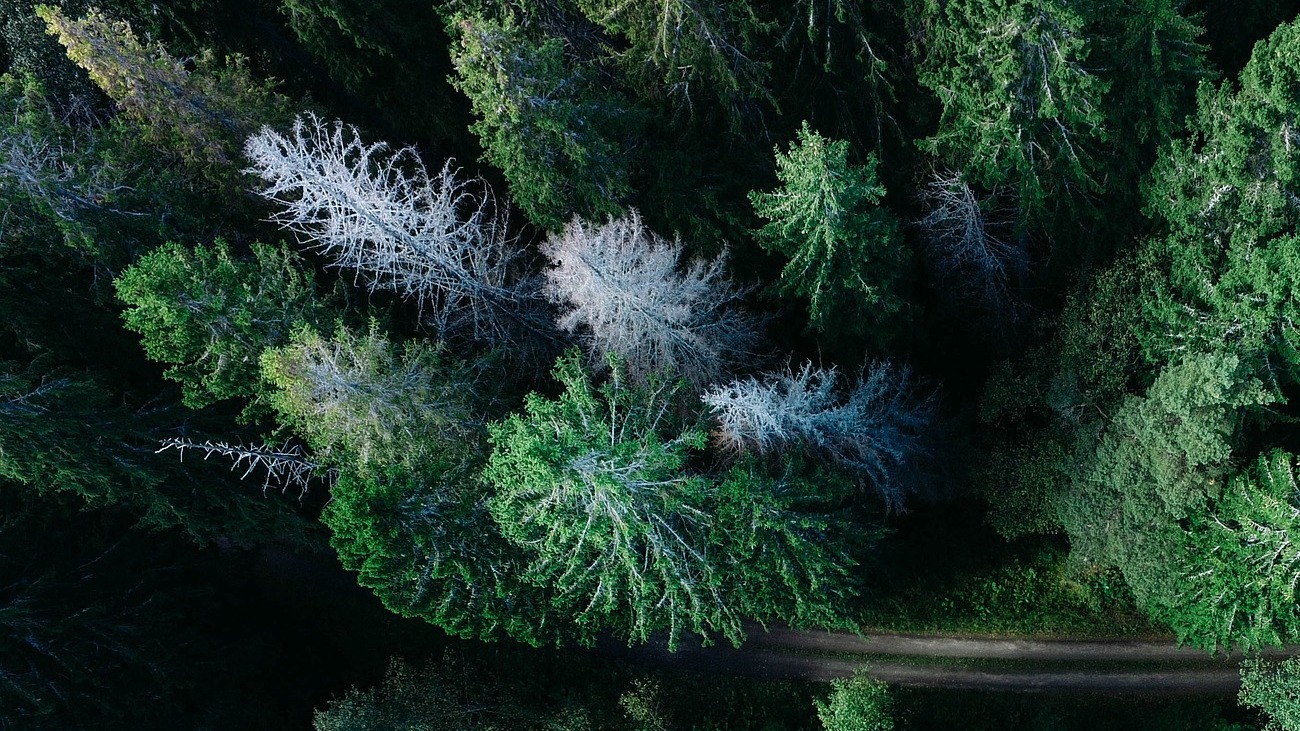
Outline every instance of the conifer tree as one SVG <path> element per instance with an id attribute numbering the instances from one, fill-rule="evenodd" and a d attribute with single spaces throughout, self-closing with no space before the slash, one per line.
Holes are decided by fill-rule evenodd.
<path id="1" fill-rule="evenodd" d="M 1093 69 L 1092 50 L 1086 31 L 1086 19 L 1074 4 L 1058 0 L 927 0 L 925 8 L 923 59 L 918 70 L 919 82 L 937 95 L 942 109 L 938 132 L 920 143 L 945 165 L 962 173 L 963 177 L 989 191 L 1007 185 L 1015 187 L 1021 222 L 1041 221 L 1044 213 L 1079 205 L 1100 188 L 1104 172 L 1097 148 L 1107 138 L 1104 98 L 1109 85 Z"/>
<path id="2" fill-rule="evenodd" d="M 171 365 L 166 374 L 183 385 L 185 404 L 195 409 L 231 397 L 251 398 L 259 393 L 259 359 L 263 350 L 287 343 L 296 327 L 324 325 L 327 309 L 316 297 L 312 275 L 292 253 L 275 246 L 254 244 L 251 259 L 236 259 L 225 241 L 218 240 L 214 246 L 188 249 L 172 242 L 142 257 L 116 280 L 118 298 L 130 307 L 122 315 L 128 327 L 141 335 L 141 342 L 151 358 Z"/>
<path id="3" fill-rule="evenodd" d="M 876 158 L 870 155 L 862 167 L 848 163 L 848 142 L 828 140 L 810 129 L 805 121 L 787 154 L 776 150 L 777 174 L 783 186 L 774 192 L 754 192 L 749 195 L 758 215 L 769 222 L 756 233 L 764 247 L 781 253 L 790 259 L 781 275 L 780 291 L 808 299 L 810 324 L 819 331 L 856 331 L 878 341 L 887 340 L 893 326 L 907 315 L 899 290 L 910 262 L 910 254 L 903 244 L 897 219 L 880 205 L 886 191 L 876 178 Z"/>
<path id="4" fill-rule="evenodd" d="M 470 14 L 453 16 L 450 23 L 459 40 L 453 51 L 457 88 L 468 96 L 478 120 L 471 127 L 484 145 L 486 159 L 504 172 L 513 198 L 531 221 L 548 230 L 559 230 L 572 215 L 588 218 L 619 215 L 630 192 L 627 155 L 614 131 L 634 120 L 622 120 L 635 110 L 629 99 L 599 90 L 590 66 L 579 66 L 566 59 L 564 43 L 558 37 L 538 37 L 510 14 L 499 20 Z"/>
<path id="5" fill-rule="evenodd" d="M 237 166 L 242 139 L 264 124 L 280 123 L 288 117 L 287 99 L 274 91 L 273 86 L 253 79 L 244 60 L 236 57 L 223 66 L 209 54 L 198 58 L 192 71 L 157 44 L 141 42 L 129 25 L 92 10 L 79 20 L 66 17 L 58 8 L 43 5 L 36 11 L 70 56 L 126 114 L 137 120 L 151 143 L 187 162 L 208 181 L 228 189 L 238 185 Z"/>
<path id="6" fill-rule="evenodd" d="M 579 333 L 597 365 L 611 356 L 619 360 L 634 379 L 644 381 L 656 374 L 683 378 L 696 387 L 704 387 L 732 368 L 757 340 L 752 319 L 739 310 L 738 301 L 744 292 L 726 278 L 723 258 L 693 263 L 681 272 L 682 244 L 666 241 L 645 227 L 636 211 L 596 227 L 576 218 L 541 247 L 554 266 L 546 272 L 545 296 L 563 308 L 558 323 L 562 330 Z"/>
<path id="7" fill-rule="evenodd" d="M 674 646 L 682 632 L 720 633 L 738 643 L 741 634 L 739 609 L 724 593 L 721 570 L 707 542 L 713 521 L 708 505 L 712 485 L 684 468 L 691 451 L 704 446 L 704 433 L 673 423 L 674 388 L 656 378 L 641 388 L 628 381 L 620 363 L 613 360 L 610 380 L 596 389 L 590 384 L 579 354 L 571 351 L 558 361 L 554 375 L 565 389 L 556 400 L 530 394 L 524 412 L 489 426 L 493 450 L 483 476 L 495 493 L 488 503 L 497 524 L 510 541 L 528 553 L 527 578 L 554 591 L 554 601 L 586 637 L 607 629 L 644 643 L 652 632 L 666 630 Z"/>

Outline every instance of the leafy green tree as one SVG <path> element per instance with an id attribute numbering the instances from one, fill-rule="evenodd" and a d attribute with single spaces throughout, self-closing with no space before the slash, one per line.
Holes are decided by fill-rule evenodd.
<path id="1" fill-rule="evenodd" d="M 309 328 L 299 328 L 288 345 L 264 351 L 261 362 L 263 375 L 273 388 L 266 398 L 281 417 L 282 423 L 301 435 L 321 458 L 337 466 L 354 471 L 394 465 L 418 465 L 421 457 L 460 442 L 462 451 L 472 454 L 472 441 L 461 441 L 473 432 L 474 423 L 469 404 L 472 392 L 465 372 L 426 342 L 413 340 L 400 347 L 392 343 L 373 324 L 367 333 L 357 335 L 340 325 L 330 340 Z"/>
<path id="2" fill-rule="evenodd" d="M 1218 608 L 1214 597 L 1240 579 L 1234 571 L 1212 579 L 1223 583 L 1211 589 L 1196 584 L 1205 552 L 1236 551 L 1230 544 L 1237 538 L 1193 529 L 1207 516 L 1207 505 L 1218 499 L 1231 473 L 1230 459 L 1251 411 L 1276 399 L 1233 355 L 1194 356 L 1161 372 L 1144 397 L 1130 397 L 1111 414 L 1105 431 L 1093 445 L 1085 435 L 1076 453 L 1072 480 L 1057 497 L 1057 510 L 1077 555 L 1119 567 L 1140 604 L 1153 616 L 1170 624 L 1182 638 L 1208 647 L 1237 643 L 1253 645 L 1262 641 L 1258 631 L 1234 620 L 1237 610 L 1228 596 Z M 1229 608 L 1227 623 L 1220 609 Z"/>
<path id="3" fill-rule="evenodd" d="M 867 671 L 861 669 L 851 678 L 831 681 L 832 692 L 828 700 L 814 700 L 819 718 L 825 731 L 892 731 L 895 727 L 893 715 L 893 701 L 887 685 L 871 678 Z"/>
<path id="4" fill-rule="evenodd" d="M 481 427 L 473 412 L 476 388 L 467 370 L 425 342 L 413 341 L 399 347 L 374 328 L 362 335 L 340 328 L 330 340 L 309 329 L 299 330 L 288 345 L 266 351 L 262 357 L 263 374 L 273 390 L 266 398 L 279 414 L 281 423 L 302 437 L 314 450 L 313 456 L 337 474 L 321 518 L 344 568 L 358 573 L 358 583 L 372 589 L 389 609 L 404 616 L 419 617 L 456 635 L 489 639 L 508 637 L 536 644 L 556 641 L 561 635 L 542 591 L 523 582 L 519 552 L 502 538 L 482 502 L 489 490 L 478 477 L 486 451 Z"/>
<path id="5" fill-rule="evenodd" d="M 1300 659 L 1291 658 L 1278 662 L 1271 662 L 1258 658 L 1250 658 L 1241 663 L 1242 686 L 1238 698 L 1242 705 L 1258 709 L 1265 714 L 1267 722 L 1262 731 L 1295 731 L 1300 728 Z"/>
<path id="6" fill-rule="evenodd" d="M 1197 39 L 1205 32 L 1200 15 L 1189 13 L 1187 0 L 1102 0 L 1087 7 L 1091 22 L 1090 37 L 1095 42 L 1097 59 L 1104 60 L 1102 73 L 1109 82 L 1107 113 L 1112 146 L 1148 146 L 1170 140 L 1182 132 L 1188 114 L 1194 112 L 1196 87 L 1215 75 L 1206 55 L 1208 47 Z"/>
<path id="7" fill-rule="evenodd" d="M 805 121 L 787 154 L 776 149 L 777 175 L 783 186 L 774 192 L 752 192 L 750 198 L 758 215 L 769 222 L 756 232 L 764 247 L 781 253 L 790 259 L 781 275 L 780 291 L 808 299 L 810 325 L 821 331 L 849 330 L 884 341 L 898 321 L 906 319 L 906 305 L 898 292 L 910 262 L 910 252 L 904 247 L 897 218 L 880 205 L 886 191 L 876 178 L 876 158 L 870 155 L 862 166 L 848 164 L 848 142 L 828 140 L 810 129 Z"/>
<path id="8" fill-rule="evenodd" d="M 1190 139 L 1172 141 L 1163 151 L 1150 179 L 1147 195 L 1150 211 L 1163 229 L 1147 246 L 1154 270 L 1162 275 L 1141 302 L 1147 323 L 1137 334 L 1147 360 L 1154 363 L 1164 362 L 1187 350 L 1226 350 L 1239 353 L 1286 383 L 1296 382 L 1300 359 L 1294 324 L 1296 283 L 1300 268 L 1295 252 L 1300 215 L 1292 202 L 1300 190 L 1300 165 L 1291 151 L 1300 109 L 1289 89 L 1300 82 L 1300 25 L 1286 24 L 1259 46 L 1240 76 L 1240 89 L 1228 82 L 1218 88 L 1203 87 Z"/>
<path id="9" fill-rule="evenodd" d="M 923 58 L 917 71 L 921 84 L 937 94 L 942 110 L 937 132 L 919 145 L 986 191 L 1008 186 L 1016 190 L 1020 222 L 1041 222 L 1045 213 L 1078 204 L 1100 188 L 1105 171 L 1097 150 L 1107 137 L 1104 99 L 1110 85 L 1090 68 L 1092 50 L 1086 32 L 1086 19 L 1075 4 L 1057 0 L 927 0 L 923 5 Z"/>
<path id="10" fill-rule="evenodd" d="M 142 43 L 126 23 L 114 21 L 94 9 L 79 19 L 68 18 L 57 7 L 41 6 L 36 11 L 70 56 L 123 111 L 139 122 L 148 142 L 185 161 L 209 183 L 223 187 L 227 193 L 240 185 L 237 166 L 242 140 L 263 124 L 281 122 L 288 118 L 288 100 L 273 90 L 273 85 L 257 81 L 251 75 L 244 60 L 236 57 L 223 66 L 209 55 L 199 57 L 192 72 L 158 45 Z"/>
<path id="11" fill-rule="evenodd" d="M 297 256 L 281 247 L 254 243 L 251 257 L 237 260 L 226 243 L 219 239 L 214 246 L 187 248 L 172 242 L 142 257 L 116 280 L 117 297 L 129 307 L 122 314 L 128 328 L 140 334 L 143 347 L 152 359 L 171 364 L 165 375 L 182 384 L 185 404 L 195 409 L 231 397 L 253 398 L 259 391 L 259 358 L 264 350 L 287 343 L 295 328 L 322 325 L 328 316 L 325 304 L 317 298 L 312 275 Z"/>
<path id="12" fill-rule="evenodd" d="M 630 192 L 627 154 L 619 136 L 620 128 L 636 122 L 627 118 L 634 107 L 629 100 L 600 89 L 590 67 L 573 64 L 566 58 L 563 40 L 530 30 L 509 13 L 498 19 L 463 13 L 449 20 L 459 42 L 453 49 L 457 88 L 468 96 L 478 120 L 471 127 L 483 143 L 486 159 L 503 171 L 514 199 L 531 221 L 548 230 L 558 230 L 570 216 L 597 217 L 620 215 Z"/>
<path id="13" fill-rule="evenodd" d="M 559 609 L 588 637 L 609 629 L 643 643 L 653 631 L 667 630 L 674 646 L 682 632 L 718 632 L 739 643 L 741 620 L 734 602 L 725 596 L 720 567 L 710 555 L 709 532 L 714 521 L 708 506 L 712 486 L 707 479 L 684 469 L 692 451 L 704 447 L 704 432 L 673 423 L 676 388 L 653 379 L 645 388 L 627 383 L 621 364 L 613 360 L 610 380 L 595 388 L 589 382 L 579 354 L 572 351 L 558 361 L 553 375 L 565 389 L 556 400 L 533 394 L 526 399 L 525 412 L 488 425 L 493 449 L 483 477 L 495 490 L 488 504 L 503 535 L 529 554 L 527 580 L 552 589 Z"/>

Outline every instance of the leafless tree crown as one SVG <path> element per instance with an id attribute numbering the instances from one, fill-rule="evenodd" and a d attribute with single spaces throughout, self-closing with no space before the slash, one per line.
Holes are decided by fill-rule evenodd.
<path id="1" fill-rule="evenodd" d="M 372 290 L 385 289 L 419 301 L 442 332 L 469 325 L 476 337 L 490 336 L 512 317 L 511 310 L 524 291 L 509 283 L 511 265 L 521 250 L 507 233 L 506 217 L 483 180 L 460 181 L 450 160 L 432 177 L 412 147 L 392 151 L 385 143 L 364 143 L 355 128 L 336 121 L 330 125 L 310 115 L 297 118 L 288 137 L 267 127 L 248 139 L 244 150 L 254 165 L 249 171 L 267 182 L 258 192 L 281 207 L 272 220 L 301 237 L 303 241 L 330 257 L 333 265 L 350 270 Z"/>
<path id="2" fill-rule="evenodd" d="M 959 173 L 948 171 L 936 171 L 921 192 L 922 202 L 928 212 L 918 223 L 927 236 L 932 257 L 936 267 L 942 275 L 961 284 L 966 290 L 992 304 L 1001 304 L 1007 299 L 1010 280 L 1025 266 L 1025 252 L 1015 245 L 998 237 L 996 232 L 1008 222 L 990 219 L 986 201 L 981 199 Z"/>
<path id="3" fill-rule="evenodd" d="M 899 472 L 924 449 L 924 436 L 934 417 L 934 399 L 915 395 L 908 370 L 882 361 L 866 371 L 844 400 L 837 391 L 838 373 L 833 369 L 821 369 L 808 363 L 798 370 L 769 374 L 762 379 L 748 378 L 710 389 L 701 396 L 718 421 L 717 439 L 731 451 L 767 454 L 799 447 L 864 477 L 891 509 L 901 508 L 905 490 Z"/>
<path id="4" fill-rule="evenodd" d="M 693 264 L 681 271 L 681 242 L 665 240 L 647 229 L 635 211 L 628 215 L 595 227 L 575 217 L 562 233 L 551 238 L 541 249 L 554 265 L 548 272 L 543 294 L 563 308 L 558 323 L 563 330 L 581 332 L 591 355 L 599 361 L 612 354 L 622 359 L 633 378 L 643 381 L 654 372 L 678 375 L 699 388 L 716 381 L 755 342 L 754 322 L 735 306 L 743 293 L 725 275 L 723 258 Z"/>

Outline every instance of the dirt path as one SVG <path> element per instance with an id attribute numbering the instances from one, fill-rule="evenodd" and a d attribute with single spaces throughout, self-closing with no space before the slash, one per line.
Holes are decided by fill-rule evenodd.
<path id="1" fill-rule="evenodd" d="M 759 626 L 750 626 L 746 646 L 809 652 L 885 655 L 907 657 L 960 658 L 1063 662 L 1150 662 L 1199 663 L 1215 662 L 1236 664 L 1241 658 L 1240 653 L 1212 656 L 1204 651 L 1190 647 L 1180 647 L 1172 640 L 1140 640 L 1118 639 L 1088 640 L 1054 640 L 1023 638 L 977 638 L 948 636 L 937 634 L 910 634 L 884 633 L 861 636 L 845 632 L 805 631 L 773 626 L 765 633 Z M 1290 656 L 1294 651 L 1268 650 L 1265 656 Z"/>
<path id="2" fill-rule="evenodd" d="M 706 647 L 684 641 L 675 653 L 661 644 L 634 648 L 604 647 L 599 652 L 663 667 L 777 679 L 824 681 L 850 676 L 865 664 L 872 676 L 893 684 L 980 690 L 1160 695 L 1208 694 L 1229 695 L 1237 693 L 1239 654 L 1212 656 L 1202 651 L 1178 646 L 1171 640 L 1062 640 L 962 637 L 910 634 L 879 634 L 862 636 L 841 632 L 805 631 L 773 626 L 768 632 L 756 626 L 748 627 L 749 639 L 740 649 L 724 645 Z M 1273 650 L 1264 654 L 1281 658 L 1298 652 Z M 991 667 L 979 662 L 1010 661 L 1004 667 Z M 974 661 L 978 666 L 963 665 L 962 660 Z"/>

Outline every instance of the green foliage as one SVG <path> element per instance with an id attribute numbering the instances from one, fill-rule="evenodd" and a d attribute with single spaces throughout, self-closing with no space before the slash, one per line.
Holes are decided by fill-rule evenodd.
<path id="1" fill-rule="evenodd" d="M 510 638 L 537 646 L 569 636 L 551 610 L 545 592 L 519 579 L 524 569 L 516 549 L 504 541 L 481 502 L 487 490 L 474 473 L 473 466 L 445 458 L 425 460 L 420 466 L 428 476 L 420 476 L 400 467 L 362 475 L 341 471 L 322 516 L 343 567 L 358 574 L 358 583 L 372 589 L 388 609 L 402 616 L 419 617 L 455 635 L 485 639 Z"/>
<path id="2" fill-rule="evenodd" d="M 83 374 L 46 369 L 40 360 L 25 366 L 11 362 L 0 363 L 0 470 L 0 477 L 41 490 L 74 492 L 92 506 L 103 506 L 129 500 L 154 492 L 163 478 L 151 459 L 153 447 L 134 434 L 132 413 L 111 403 L 109 391 Z"/>
<path id="3" fill-rule="evenodd" d="M 552 728 L 542 723 L 543 719 L 519 705 L 514 699 L 502 696 L 502 689 L 491 683 L 481 682 L 482 672 L 470 667 L 449 653 L 438 666 L 432 663 L 418 669 L 395 657 L 381 686 L 365 690 L 353 688 L 341 698 L 331 702 L 327 710 L 315 712 L 314 724 L 315 731 L 503 731 L 507 729 L 525 731 Z"/>
<path id="4" fill-rule="evenodd" d="M 436 8 L 420 0 L 275 0 L 274 4 L 297 42 L 348 92 L 347 104 L 363 114 L 376 116 L 402 136 L 463 137 L 463 124 L 449 84 L 445 81 L 450 69 L 446 51 L 447 43 Z"/>
<path id="5" fill-rule="evenodd" d="M 115 281 L 118 298 L 129 307 L 122 314 L 127 327 L 141 335 L 141 343 L 151 359 L 170 364 L 166 376 L 182 384 L 184 404 L 197 409 L 226 398 L 252 398 L 260 392 L 259 358 L 264 350 L 285 344 L 296 328 L 321 326 L 328 316 L 325 304 L 316 298 L 312 274 L 295 254 L 282 247 L 254 243 L 251 258 L 236 259 L 227 244 L 219 239 L 213 247 L 186 248 L 171 242 L 141 258 Z"/>
<path id="6" fill-rule="evenodd" d="M 1107 637 L 1119 634 L 1149 634 L 1155 629 L 1135 602 L 1123 576 L 1117 569 L 1079 563 L 1053 541 L 1024 539 L 1007 549 L 981 559 L 982 563 L 953 572 L 952 568 L 927 561 L 909 576 L 901 592 L 878 591 L 863 619 L 865 625 L 903 632 L 932 631 L 950 633 L 1013 634 L 1017 635 Z"/>
<path id="7" fill-rule="evenodd" d="M 723 555 L 733 557 L 728 594 L 737 598 L 747 616 L 778 619 L 796 626 L 830 627 L 845 624 L 856 597 L 854 543 L 869 545 L 883 537 L 883 531 L 864 524 L 853 525 L 845 514 L 832 512 L 836 503 L 854 492 L 849 479 L 829 471 L 809 476 L 800 473 L 800 465 L 788 465 L 782 474 L 772 476 L 749 460 L 733 468 L 718 486 L 713 545 Z"/>
<path id="8" fill-rule="evenodd" d="M 1277 662 L 1269 662 L 1259 658 L 1253 658 L 1242 661 L 1241 670 L 1242 687 L 1238 699 L 1242 705 L 1258 709 L 1266 715 L 1267 723 L 1262 731 L 1297 731 L 1300 727 L 1300 659 L 1292 658 Z"/>
<path id="9" fill-rule="evenodd" d="M 403 464 L 415 470 L 428 455 L 455 452 L 473 454 L 475 443 L 469 411 L 471 393 L 465 373 L 427 342 L 412 340 L 400 348 L 389 341 L 374 323 L 366 334 L 353 333 L 340 324 L 331 340 L 308 328 L 298 329 L 289 344 L 262 353 L 262 375 L 273 388 L 266 398 L 285 424 L 301 435 L 323 460 L 350 471 Z"/>
<path id="10" fill-rule="evenodd" d="M 620 215 L 629 192 L 627 154 L 616 134 L 635 121 L 627 117 L 635 110 L 629 100 L 601 90 L 589 68 L 568 62 L 562 40 L 531 32 L 510 14 L 500 19 L 465 14 L 453 16 L 449 24 L 459 41 L 453 50 L 456 88 L 468 95 L 478 120 L 471 127 L 483 143 L 486 159 L 503 171 L 515 200 L 533 222 L 546 229 L 558 230 L 573 214 L 587 218 Z"/>
<path id="11" fill-rule="evenodd" d="M 1208 504 L 1217 499 L 1231 471 L 1230 458 L 1250 411 L 1275 399 L 1232 355 L 1202 355 L 1164 369 L 1143 398 L 1131 397 L 1112 414 L 1109 425 L 1095 445 L 1080 445 L 1084 467 L 1058 498 L 1058 512 L 1078 555 L 1120 567 L 1139 601 L 1153 616 L 1170 623 L 1182 638 L 1208 647 L 1229 643 L 1258 644 L 1263 636 L 1236 621 L 1236 599 L 1218 594 L 1240 580 L 1236 570 L 1209 577 L 1214 588 L 1198 587 L 1210 555 L 1233 549 L 1211 533 L 1195 533 Z"/>
<path id="12" fill-rule="evenodd" d="M 1277 371 L 1284 381 L 1295 381 L 1300 359 L 1293 322 L 1300 272 L 1295 236 L 1300 217 L 1293 202 L 1300 191 L 1300 164 L 1291 149 L 1300 114 L 1294 91 L 1300 84 L 1300 26 L 1288 23 L 1259 45 L 1241 76 L 1238 89 L 1228 82 L 1218 88 L 1202 87 L 1197 115 L 1191 120 L 1192 138 L 1169 143 L 1151 175 L 1147 197 L 1150 213 L 1160 221 L 1164 232 L 1149 243 L 1151 258 L 1165 276 L 1143 306 L 1147 322 L 1139 337 L 1147 359 L 1162 363 L 1187 350 L 1227 349 Z"/>
<path id="13" fill-rule="evenodd" d="M 720 105 L 733 122 L 753 99 L 774 100 L 765 87 L 768 68 L 759 58 L 767 26 L 750 0 L 716 3 L 699 0 L 650 0 L 633 4 L 616 0 L 580 0 L 577 4 L 583 14 L 616 40 L 609 45 L 628 74 L 641 86 L 656 90 L 642 92 L 647 97 L 670 96 L 680 108 L 704 108 L 709 101 Z"/>
<path id="14" fill-rule="evenodd" d="M 274 91 L 274 85 L 257 81 L 251 76 L 245 60 L 235 56 L 222 65 L 208 53 L 195 58 L 192 72 L 183 62 L 169 56 L 158 44 L 141 42 L 127 23 L 115 21 L 93 9 L 74 21 L 56 7 L 38 6 L 37 13 L 67 51 L 68 57 L 88 72 L 90 79 L 139 125 L 147 142 L 187 163 L 206 182 L 224 188 L 225 193 L 240 185 L 238 170 L 242 140 L 264 124 L 282 123 L 288 119 L 288 100 Z"/>
<path id="15" fill-rule="evenodd" d="M 1183 131 L 1185 119 L 1195 108 L 1194 92 L 1199 83 L 1213 78 L 1214 72 L 1206 57 L 1208 47 L 1197 40 L 1205 32 L 1200 15 L 1185 15 L 1188 0 L 1100 0 L 1089 7 L 1091 37 L 1097 46 L 1097 56 L 1104 61 L 1104 75 L 1111 82 L 1107 99 L 1107 117 L 1111 120 L 1112 144 L 1120 146 L 1152 145 L 1171 139 Z"/>
<path id="16" fill-rule="evenodd" d="M 724 594 L 719 567 L 709 554 L 708 537 L 713 521 L 707 505 L 712 487 L 705 478 L 684 471 L 691 451 L 703 447 L 704 433 L 675 424 L 671 414 L 677 389 L 654 381 L 644 388 L 626 383 L 621 363 L 614 361 L 610 380 L 595 388 L 589 383 L 576 349 L 559 359 L 553 374 L 565 391 L 554 401 L 532 393 L 525 402 L 525 412 L 489 425 L 493 450 L 483 477 L 496 490 L 488 505 L 504 536 L 529 554 L 528 580 L 552 589 L 561 614 L 570 617 L 586 637 L 610 629 L 642 643 L 655 631 L 667 630 L 674 646 L 682 631 L 720 632 L 737 643 L 741 634 L 739 610 Z"/>
<path id="17" fill-rule="evenodd" d="M 1300 578 L 1300 552 L 1292 545 L 1291 537 L 1300 526 L 1295 456 L 1277 449 L 1231 480 L 1208 514 L 1192 522 L 1183 567 L 1185 587 L 1178 599 L 1179 632 L 1195 644 L 1209 647 L 1235 644 L 1250 648 L 1294 643 L 1300 636 L 1300 607 L 1296 591 Z"/>
<path id="18" fill-rule="evenodd" d="M 886 189 L 876 180 L 876 158 L 870 155 L 862 167 L 848 164 L 848 142 L 828 140 L 810 129 L 805 121 L 787 154 L 776 149 L 777 174 L 783 186 L 775 192 L 751 192 L 750 198 L 758 215 L 769 222 L 756 233 L 764 247 L 784 254 L 789 260 L 781 276 L 781 291 L 808 299 L 810 324 L 821 332 L 843 330 L 866 334 L 883 341 L 899 320 L 906 319 L 905 305 L 897 291 L 909 265 L 909 252 L 903 245 L 898 220 L 881 205 Z"/>
<path id="19" fill-rule="evenodd" d="M 1110 85 L 1089 68 L 1091 49 L 1082 15 L 1075 5 L 1058 0 L 954 0 L 942 3 L 927 1 L 923 59 L 917 71 L 920 83 L 937 94 L 942 108 L 938 132 L 919 144 L 972 182 L 990 190 L 1008 186 L 1015 188 L 1021 221 L 1040 221 L 1044 213 L 1081 203 L 1085 197 L 1101 188 L 1104 171 L 1096 151 L 1106 137 L 1104 98 Z"/>
<path id="20" fill-rule="evenodd" d="M 826 701 L 815 700 L 818 716 L 825 731 L 893 731 L 895 724 L 893 713 L 893 701 L 887 684 L 872 679 L 866 669 L 860 669 L 853 678 L 832 680 L 832 694 Z"/>

